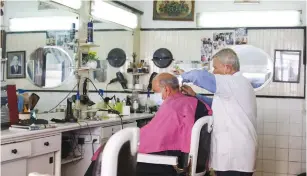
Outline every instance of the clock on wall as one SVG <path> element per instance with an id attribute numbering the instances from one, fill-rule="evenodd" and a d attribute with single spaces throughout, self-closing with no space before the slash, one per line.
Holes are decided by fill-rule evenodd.
<path id="1" fill-rule="evenodd" d="M 173 59 L 174 61 L 172 53 L 167 49 L 165 48 L 161 48 L 157 50 L 156 50 L 153 55 L 153 59 L 152 60 L 157 67 L 162 68 L 166 68 L 172 63 Z"/>
<path id="2" fill-rule="evenodd" d="M 125 51 L 119 48 L 115 48 L 111 50 L 108 54 L 108 55 L 107 59 L 109 63 L 112 67 L 116 67 L 116 68 L 120 67 L 124 65 L 126 61 L 126 56 Z"/>

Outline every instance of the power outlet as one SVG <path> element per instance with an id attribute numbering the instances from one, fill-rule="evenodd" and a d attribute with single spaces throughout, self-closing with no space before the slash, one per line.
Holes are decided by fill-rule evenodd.
<path id="1" fill-rule="evenodd" d="M 78 135 L 79 138 L 84 138 L 84 142 L 88 144 L 90 143 L 91 145 L 93 141 L 95 138 L 96 140 L 95 144 L 99 144 L 100 142 L 100 136 L 96 135 L 91 135 L 93 136 L 89 135 Z"/>

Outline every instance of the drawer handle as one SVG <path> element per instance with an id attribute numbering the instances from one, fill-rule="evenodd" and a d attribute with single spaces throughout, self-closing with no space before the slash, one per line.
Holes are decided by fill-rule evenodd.
<path id="1" fill-rule="evenodd" d="M 13 149 L 11 152 L 14 154 L 17 154 L 17 149 Z"/>
<path id="2" fill-rule="evenodd" d="M 45 142 L 44 144 L 45 146 L 49 146 L 49 142 Z"/>

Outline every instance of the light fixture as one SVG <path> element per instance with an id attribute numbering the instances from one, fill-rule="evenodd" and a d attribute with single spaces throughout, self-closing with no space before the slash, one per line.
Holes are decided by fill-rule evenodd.
<path id="1" fill-rule="evenodd" d="M 81 0 L 51 0 L 51 2 L 53 2 L 69 7 L 77 10 L 78 9 L 81 7 Z"/>
<path id="2" fill-rule="evenodd" d="M 239 11 L 217 12 L 205 12 L 197 14 L 197 23 L 198 27 L 212 28 L 219 27 L 277 27 L 284 27 L 301 26 L 301 11 L 295 10 L 282 10 L 280 11 Z"/>
<path id="3" fill-rule="evenodd" d="M 136 28 L 138 23 L 138 19 L 137 15 L 126 10 L 122 9 L 118 7 L 103 1 L 104 0 L 94 0 L 94 2 L 92 5 L 91 15 L 96 19 L 113 22 L 118 24 L 132 29 Z"/>
<path id="4" fill-rule="evenodd" d="M 13 32 L 20 31 L 38 31 L 57 30 L 70 30 L 72 27 L 72 23 L 76 23 L 76 29 L 78 29 L 78 25 L 79 21 L 73 16 L 47 16 L 43 17 L 35 17 L 15 18 L 9 19 L 9 30 Z"/>

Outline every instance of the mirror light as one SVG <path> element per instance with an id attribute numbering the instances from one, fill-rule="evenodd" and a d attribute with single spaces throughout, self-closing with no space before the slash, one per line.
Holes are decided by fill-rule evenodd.
<path id="1" fill-rule="evenodd" d="M 76 23 L 76 29 L 78 29 L 78 25 L 79 21 L 73 16 L 51 16 L 49 17 L 33 17 L 19 18 L 15 18 L 9 19 L 9 30 L 14 32 L 19 31 L 37 31 L 56 30 L 70 30 L 72 27 L 72 23 Z"/>
<path id="2" fill-rule="evenodd" d="M 92 6 L 91 15 L 95 18 L 102 20 L 107 21 L 113 22 L 133 29 L 137 27 L 138 22 L 138 18 L 136 14 L 130 12 L 120 8 L 108 3 L 101 0 L 95 0 L 93 5 L 92 3 Z"/>
<path id="3" fill-rule="evenodd" d="M 293 10 L 286 10 L 282 11 L 239 11 L 217 12 L 205 12 L 197 14 L 197 23 L 198 27 L 204 27 L 208 28 L 219 27 L 282 27 L 299 26 L 302 24 L 301 19 L 301 11 Z"/>
<path id="4" fill-rule="evenodd" d="M 77 10 L 78 9 L 81 7 L 81 0 L 51 0 L 51 2 L 53 2 L 69 7 Z"/>

